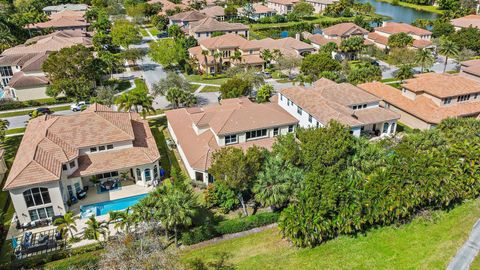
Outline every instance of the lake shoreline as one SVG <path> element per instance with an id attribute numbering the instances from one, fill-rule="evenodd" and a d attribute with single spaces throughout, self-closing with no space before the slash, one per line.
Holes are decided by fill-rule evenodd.
<path id="1" fill-rule="evenodd" d="M 444 10 L 441 10 L 434 6 L 426 5 L 420 5 L 408 3 L 400 1 L 398 2 L 398 6 L 402 6 L 402 7 L 414 9 L 414 10 L 427 12 L 442 15 L 444 12 Z M 393 5 L 394 0 L 377 0 L 375 1 L 389 3 Z"/>

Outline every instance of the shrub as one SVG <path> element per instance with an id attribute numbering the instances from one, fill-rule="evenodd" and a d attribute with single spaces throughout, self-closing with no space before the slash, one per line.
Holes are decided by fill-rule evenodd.
<path id="1" fill-rule="evenodd" d="M 24 108 L 41 106 L 59 104 L 71 102 L 71 99 L 69 99 L 62 97 L 64 98 L 50 98 L 37 100 L 21 101 L 10 100 L 6 99 L 4 100 L 0 100 L 0 111 L 9 110 L 21 109 Z"/>
<path id="2" fill-rule="evenodd" d="M 227 213 L 232 210 L 238 207 L 240 203 L 234 191 L 223 185 L 219 183 L 215 183 L 208 186 L 204 193 L 206 205 L 208 207 L 213 207 L 217 206 L 221 208 L 224 213 Z"/>
<path id="3" fill-rule="evenodd" d="M 190 245 L 209 240 L 222 235 L 227 234 L 236 233 L 271 224 L 277 222 L 279 215 L 278 213 L 273 213 L 267 212 L 265 213 L 261 213 L 251 216 L 230 220 L 220 222 L 217 226 L 213 226 L 209 224 L 194 228 L 191 230 L 182 234 L 181 240 L 184 245 Z"/>

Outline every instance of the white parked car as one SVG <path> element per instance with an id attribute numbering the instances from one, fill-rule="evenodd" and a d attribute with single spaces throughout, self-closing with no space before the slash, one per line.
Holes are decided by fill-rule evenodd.
<path id="1" fill-rule="evenodd" d="M 84 101 L 80 101 L 80 102 L 72 104 L 70 107 L 72 111 L 76 112 L 77 111 L 81 111 L 82 109 L 82 107 L 87 107 L 91 104 L 88 102 Z"/>

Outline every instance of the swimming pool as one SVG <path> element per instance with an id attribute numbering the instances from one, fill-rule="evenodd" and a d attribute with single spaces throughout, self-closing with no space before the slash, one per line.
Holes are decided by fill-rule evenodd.
<path id="1" fill-rule="evenodd" d="M 106 201 L 92 204 L 86 205 L 80 207 L 81 217 L 83 218 L 87 218 L 92 215 L 99 216 L 108 214 L 108 212 L 112 211 L 116 211 L 123 210 L 138 203 L 138 201 L 147 196 L 147 193 L 138 195 L 110 201 Z"/>

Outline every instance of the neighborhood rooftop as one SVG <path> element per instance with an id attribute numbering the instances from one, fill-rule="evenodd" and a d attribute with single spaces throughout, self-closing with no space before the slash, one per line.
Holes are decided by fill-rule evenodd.
<path id="1" fill-rule="evenodd" d="M 5 190 L 59 180 L 62 172 L 62 164 L 78 157 L 80 167 L 71 175 L 80 177 L 86 173 L 90 174 L 95 172 L 99 173 L 142 164 L 155 162 L 160 156 L 147 121 L 141 119 L 137 113 L 115 112 L 109 108 L 102 105 L 94 104 L 80 114 L 68 116 L 46 115 L 30 120 L 20 145 L 12 168 L 4 186 Z M 97 153 L 93 156 L 82 154 L 78 149 L 86 147 L 125 141 L 133 141 L 133 147 Z"/>

